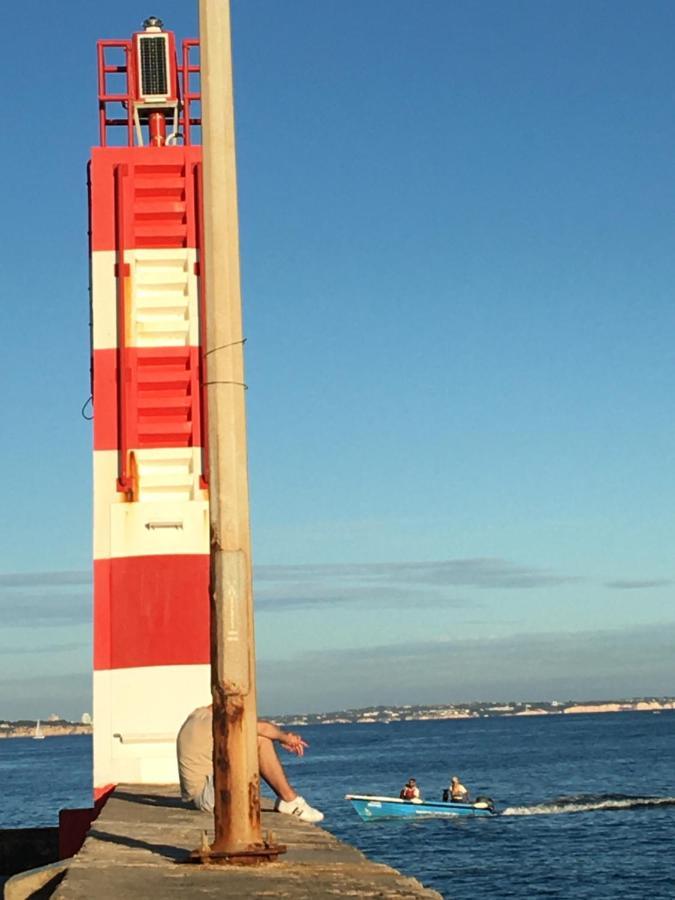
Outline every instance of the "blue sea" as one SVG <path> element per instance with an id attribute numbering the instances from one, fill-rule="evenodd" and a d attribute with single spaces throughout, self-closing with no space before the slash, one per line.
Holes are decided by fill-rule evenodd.
<path id="1" fill-rule="evenodd" d="M 292 783 L 310 802 L 325 810 L 327 830 L 364 851 L 369 857 L 389 864 L 455 900 L 490 895 L 501 898 L 592 898 L 596 900 L 675 899 L 675 712 L 556 716 L 397 723 L 386 725 L 332 725 L 301 729 L 310 746 L 304 759 L 283 755 Z M 55 824 L 60 806 L 87 806 L 90 795 L 91 742 L 85 737 L 0 741 L 0 828 Z M 343 797 L 347 792 L 395 795 L 410 775 L 416 778 L 427 798 L 438 798 L 452 774 L 458 774 L 473 793 L 492 796 L 503 815 L 489 819 L 362 822 Z"/>

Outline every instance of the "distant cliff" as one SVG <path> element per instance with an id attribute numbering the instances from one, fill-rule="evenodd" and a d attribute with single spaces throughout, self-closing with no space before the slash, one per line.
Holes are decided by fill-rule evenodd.
<path id="1" fill-rule="evenodd" d="M 93 730 L 90 724 L 73 723 L 62 720 L 56 721 L 41 721 L 40 726 L 41 733 L 47 738 L 51 737 L 75 735 L 91 735 Z M 23 720 L 16 722 L 0 721 L 0 739 L 19 738 L 32 738 L 35 733 L 37 722 L 28 720 Z"/>
<path id="2" fill-rule="evenodd" d="M 355 708 L 330 712 L 289 714 L 269 717 L 273 721 L 282 726 L 300 726 L 324 724 L 383 724 L 405 721 L 438 720 L 515 716 L 530 716 L 607 713 L 675 711 L 675 697 L 645 697 L 618 700 L 562 701 L 547 701 L 473 702 L 465 704 L 454 704 L 386 706 Z M 92 735 L 93 725 L 59 721 L 40 721 L 41 732 L 47 737 L 79 735 Z M 30 738 L 34 736 L 37 723 L 31 719 L 16 722 L 0 721 L 0 740 L 6 738 Z"/>
<path id="3" fill-rule="evenodd" d="M 326 713 L 297 714 L 272 717 L 280 725 L 293 726 L 328 724 L 383 724 L 404 721 L 477 718 L 507 716 L 534 716 L 594 713 L 647 712 L 655 713 L 667 710 L 675 710 L 675 697 L 652 697 L 605 701 L 588 701 L 580 702 L 576 700 L 524 702 L 476 702 L 459 705 L 448 704 L 428 705 L 382 706 L 343 710 Z"/>

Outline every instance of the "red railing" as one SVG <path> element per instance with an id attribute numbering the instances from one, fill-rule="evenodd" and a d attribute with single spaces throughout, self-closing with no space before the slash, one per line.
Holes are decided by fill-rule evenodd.
<path id="1" fill-rule="evenodd" d="M 99 134 L 100 146 L 108 146 L 109 128 L 125 127 L 127 131 L 127 146 L 134 146 L 134 114 L 131 90 L 129 83 L 129 62 L 133 43 L 129 40 L 102 40 L 97 43 L 98 78 Z M 195 116 L 192 111 L 195 104 L 200 102 L 201 96 L 200 90 L 191 90 L 191 77 L 200 74 L 200 64 L 194 61 L 194 56 L 199 47 L 199 42 L 196 38 L 183 40 L 181 64 L 178 68 L 179 86 L 179 100 L 178 131 L 184 145 L 192 145 L 192 126 L 201 126 L 201 116 Z M 123 81 L 123 90 L 112 90 L 111 79 L 116 76 Z M 113 62 L 110 57 L 112 52 L 119 54 L 119 50 L 123 51 L 123 62 Z"/>
<path id="2" fill-rule="evenodd" d="M 132 494 L 133 488 L 130 468 L 129 453 L 127 405 L 127 395 L 128 391 L 126 365 L 126 279 L 129 274 L 129 266 L 125 259 L 125 215 L 127 208 L 125 193 L 125 177 L 128 173 L 127 165 L 116 165 L 114 169 L 114 192 L 116 251 L 115 273 L 117 284 L 117 407 L 118 442 L 118 490 L 128 495 Z"/>
<path id="3" fill-rule="evenodd" d="M 197 117 L 191 116 L 191 104 L 202 101 L 200 90 L 193 92 L 190 88 L 190 75 L 200 73 L 200 64 L 191 62 L 191 55 L 195 49 L 199 49 L 199 39 L 185 39 L 182 45 L 182 66 L 179 71 L 182 102 L 180 125 L 186 146 L 191 144 L 191 125 L 201 125 L 201 116 Z"/>
<path id="4" fill-rule="evenodd" d="M 128 40 L 104 40 L 97 43 L 98 65 L 99 133 L 101 146 L 107 146 L 108 127 L 116 126 L 127 126 L 128 145 L 133 146 L 133 113 L 130 98 L 128 79 L 128 61 L 132 43 Z M 124 75 L 124 83 L 127 90 L 123 93 L 113 93 L 108 91 L 109 75 Z M 124 64 L 110 64 L 106 57 L 106 51 L 112 49 L 122 49 L 124 53 Z M 127 109 L 125 118 L 109 116 L 108 104 L 120 104 Z"/>
<path id="5" fill-rule="evenodd" d="M 197 277 L 198 299 L 199 341 L 199 376 L 200 396 L 201 456 L 202 474 L 200 480 L 200 488 L 207 489 L 209 480 L 208 429 L 208 413 L 206 393 L 206 385 L 207 367 L 205 358 L 206 338 L 206 310 L 203 243 L 203 209 L 202 186 L 202 165 L 193 165 L 192 171 L 194 206 L 196 245 L 198 257 L 195 267 Z"/>

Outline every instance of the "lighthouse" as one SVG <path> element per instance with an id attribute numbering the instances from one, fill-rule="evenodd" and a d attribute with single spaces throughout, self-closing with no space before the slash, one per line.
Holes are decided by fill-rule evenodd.
<path id="1" fill-rule="evenodd" d="M 175 737 L 182 721 L 194 707 L 210 702 L 209 635 L 209 522 L 202 359 L 203 301 L 200 276 L 201 178 L 200 115 L 196 40 L 183 41 L 179 54 L 174 36 L 153 16 L 129 39 L 98 42 L 99 145 L 92 150 L 89 172 L 93 424 L 94 742 L 94 789 L 99 795 L 110 783 L 176 783 Z"/>

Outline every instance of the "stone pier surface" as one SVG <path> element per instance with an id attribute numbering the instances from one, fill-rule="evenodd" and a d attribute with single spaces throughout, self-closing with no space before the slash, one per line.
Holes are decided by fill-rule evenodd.
<path id="1" fill-rule="evenodd" d="M 145 900 L 149 898 L 264 898 L 292 898 L 298 900 L 345 897 L 362 898 L 399 898 L 407 900 L 440 900 L 441 895 L 387 866 L 370 861 L 358 850 L 338 840 L 321 828 L 273 811 L 269 802 L 263 802 L 263 832 L 273 832 L 275 842 L 285 844 L 288 849 L 277 862 L 255 867 L 190 865 L 181 863 L 201 842 L 202 833 L 207 830 L 209 842 L 213 839 L 213 816 L 182 807 L 176 787 L 121 785 L 111 796 L 98 819 L 92 824 L 83 848 L 72 861 L 65 877 L 52 896 L 57 900 Z"/>

